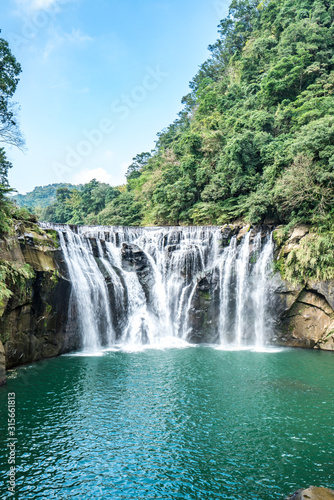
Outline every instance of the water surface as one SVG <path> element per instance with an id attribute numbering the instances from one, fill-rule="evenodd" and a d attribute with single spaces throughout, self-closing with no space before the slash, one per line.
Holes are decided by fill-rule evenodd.
<path id="1" fill-rule="evenodd" d="M 283 350 L 276 352 L 224 351 L 208 347 L 129 352 L 116 351 L 97 356 L 66 356 L 13 370 L 9 375 L 7 388 L 0 389 L 2 436 L 5 436 L 7 392 L 15 392 L 17 403 L 17 489 L 19 499 L 111 499 L 115 500 L 170 499 L 280 499 L 297 489 L 311 484 L 334 487 L 334 449 L 333 426 L 334 404 L 334 358 L 332 353 L 295 350 Z M 0 496 L 7 499 L 7 451 L 1 448 Z"/>

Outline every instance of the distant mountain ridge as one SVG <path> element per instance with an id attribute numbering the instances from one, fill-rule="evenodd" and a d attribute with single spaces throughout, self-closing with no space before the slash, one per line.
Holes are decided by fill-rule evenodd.
<path id="1" fill-rule="evenodd" d="M 65 187 L 69 189 L 79 188 L 81 187 L 68 183 L 54 183 L 44 186 L 39 186 L 35 187 L 32 191 L 25 194 L 18 194 L 12 197 L 20 207 L 26 207 L 33 210 L 35 208 L 44 208 L 52 204 L 56 199 L 56 193 L 58 188 Z"/>

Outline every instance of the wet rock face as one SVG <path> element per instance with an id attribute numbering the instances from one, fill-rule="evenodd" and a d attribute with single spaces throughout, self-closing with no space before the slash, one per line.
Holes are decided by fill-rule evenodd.
<path id="1" fill-rule="evenodd" d="M 12 289 L 13 294 L 6 302 L 0 313 L 0 338 L 4 345 L 6 364 L 6 369 L 46 358 L 50 358 L 77 348 L 77 337 L 67 329 L 68 310 L 70 301 L 71 285 L 67 275 L 67 269 L 54 232 L 50 235 L 40 229 L 34 225 L 26 234 L 23 227 L 18 227 L 18 237 L 1 242 L 1 258 L 9 262 L 24 264 L 29 264 L 35 275 L 16 285 Z"/>
<path id="2" fill-rule="evenodd" d="M 214 343 L 218 341 L 218 323 L 219 319 L 217 315 L 218 298 L 219 296 L 217 278 L 212 271 L 198 277 L 195 291 L 189 313 L 189 325 L 190 329 L 187 340 L 192 343 L 198 344 L 201 343 Z"/>
<path id="3" fill-rule="evenodd" d="M 70 297 L 71 285 L 67 280 L 59 279 L 58 283 L 54 284 L 50 273 L 37 272 L 36 277 L 31 283 L 32 293 L 27 303 L 16 303 L 15 299 L 9 303 L 0 324 L 1 330 L 5 332 L 7 339 L 5 343 L 6 361 L 6 369 L 19 365 L 46 358 L 50 358 L 76 348 L 75 341 L 68 336 L 66 330 L 68 305 Z"/>
<path id="4" fill-rule="evenodd" d="M 146 255 L 137 245 L 131 244 L 123 243 L 122 248 L 122 263 L 125 270 L 131 271 L 140 272 L 150 267 L 150 264 Z"/>
<path id="5" fill-rule="evenodd" d="M 310 486 L 309 488 L 305 489 L 300 489 L 287 498 L 286 496 L 286 500 L 334 500 L 334 491 L 326 488 Z"/>
<path id="6" fill-rule="evenodd" d="M 151 292 L 155 282 L 154 273 L 150 262 L 145 252 L 136 245 L 132 244 L 123 243 L 121 252 L 122 254 L 122 267 L 127 271 L 135 271 L 137 275 L 144 292 L 147 300 L 150 305 L 153 299 Z"/>
<path id="7" fill-rule="evenodd" d="M 287 337 L 290 341 L 291 345 L 298 347 L 308 347 L 312 348 L 319 344 L 327 333 L 334 329 L 334 317 L 332 321 L 333 311 L 323 296 L 319 295 L 313 291 L 303 290 L 300 294 L 282 322 L 282 338 Z"/>

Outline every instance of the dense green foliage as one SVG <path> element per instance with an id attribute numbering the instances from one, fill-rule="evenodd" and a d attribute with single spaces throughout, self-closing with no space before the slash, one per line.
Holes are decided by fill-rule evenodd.
<path id="1" fill-rule="evenodd" d="M 26 264 L 4 261 L 6 260 L 0 260 L 0 314 L 2 314 L 3 310 L 6 305 L 6 301 L 13 295 L 14 291 L 21 292 L 27 285 L 27 281 L 33 278 L 35 274 L 33 270 L 29 264 L 25 263 Z"/>
<path id="2" fill-rule="evenodd" d="M 275 263 L 276 270 L 280 272 L 281 276 L 288 281 L 294 284 L 300 284 L 304 285 L 311 280 L 321 281 L 334 279 L 334 231 L 326 229 L 324 230 L 318 227 L 312 228 L 310 232 L 304 236 L 298 244 L 289 242 L 289 236 L 291 236 L 291 228 L 292 224 L 286 226 L 282 226 L 276 229 L 273 234 L 278 252 L 278 257 Z"/>
<path id="3" fill-rule="evenodd" d="M 283 275 L 288 281 L 306 283 L 309 279 L 324 280 L 334 279 L 334 255 L 333 251 L 334 245 L 334 234 L 329 232 L 322 234 L 318 234 L 312 233 L 303 238 L 300 245 L 291 251 L 284 263 Z"/>
<path id="4" fill-rule="evenodd" d="M 12 99 L 16 89 L 19 80 L 18 76 L 21 71 L 21 67 L 11 52 L 8 44 L 4 39 L 0 38 L 0 144 L 4 143 L 20 147 L 23 145 L 15 114 L 15 105 Z M 6 196 L 11 190 L 8 183 L 8 170 L 13 165 L 7 160 L 5 149 L 0 146 L 0 233 L 8 231 L 11 225 L 11 212 L 13 209 L 12 204 L 7 200 Z"/>
<path id="5" fill-rule="evenodd" d="M 39 213 L 42 209 L 52 204 L 56 199 L 56 193 L 58 188 L 64 187 L 69 189 L 73 189 L 77 186 L 67 183 L 56 183 L 45 186 L 40 186 L 36 187 L 30 192 L 24 195 L 22 194 L 18 194 L 12 197 L 18 206 L 23 207 L 27 207 L 33 212 Z"/>
<path id="6" fill-rule="evenodd" d="M 175 122 L 158 135 L 155 152 L 138 155 L 128 170 L 126 191 L 110 202 L 96 219 L 103 224 L 221 224 L 241 217 L 252 223 L 259 223 L 268 218 L 281 222 L 300 221 L 328 226 L 333 221 L 334 181 L 334 25 L 334 0 L 272 0 L 261 2 L 257 0 L 232 0 L 228 18 L 221 21 L 219 27 L 220 39 L 210 47 L 211 57 L 202 66 L 190 85 L 191 92 L 183 98 L 184 108 Z"/>
<path id="7" fill-rule="evenodd" d="M 98 214 L 102 215 L 106 206 L 108 206 L 120 195 L 120 191 L 107 184 L 98 182 L 94 179 L 83 186 L 60 185 L 56 190 L 55 201 L 43 210 L 41 210 L 40 216 L 41 220 L 50 222 L 76 224 L 100 224 Z M 44 188 L 34 188 L 38 191 Z"/>

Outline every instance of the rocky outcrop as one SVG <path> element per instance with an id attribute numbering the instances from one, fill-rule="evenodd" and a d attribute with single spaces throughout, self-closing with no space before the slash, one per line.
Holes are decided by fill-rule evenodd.
<path id="1" fill-rule="evenodd" d="M 55 356 L 78 347 L 76 337 L 66 330 L 71 289 L 71 285 L 68 279 L 66 267 L 58 243 L 56 231 L 43 231 L 35 224 L 25 224 L 17 224 L 15 236 L 3 238 L 0 242 L 0 257 L 3 268 L 9 270 L 3 283 L 7 290 L 2 300 L 0 314 L 0 339 L 4 346 L 6 365 L 7 369 L 23 364 Z"/>
<path id="2" fill-rule="evenodd" d="M 272 307 L 276 325 L 274 341 L 278 344 L 287 346 L 328 350 L 334 350 L 334 281 L 317 281 L 311 280 L 302 285 L 297 283 L 292 284 L 282 279 L 277 272 L 273 279 L 273 302 Z M 286 260 L 292 250 L 296 250 L 303 240 L 309 233 L 309 227 L 301 225 L 296 227 L 282 246 L 278 248 L 276 257 L 277 261 Z"/>
<path id="3" fill-rule="evenodd" d="M 286 344 L 296 347 L 304 347 L 311 348 L 318 347 L 324 349 L 333 349 L 334 325 L 334 317 L 333 310 L 323 296 L 314 290 L 303 289 L 297 299 L 283 317 L 280 323 L 280 339 Z"/>
<path id="4" fill-rule="evenodd" d="M 154 273 L 150 262 L 146 253 L 135 244 L 131 244 L 123 243 L 121 253 L 122 251 L 122 265 L 125 270 L 131 271 L 135 271 L 137 275 L 144 292 L 149 305 L 152 301 L 152 297 L 151 292 L 155 282 Z"/>
<path id="5" fill-rule="evenodd" d="M 285 499 L 287 500 L 334 500 L 334 491 L 330 489 L 319 487 L 310 486 L 309 488 L 305 489 L 300 489 L 294 493 L 290 496 Z"/>
<path id="6" fill-rule="evenodd" d="M 218 340 L 218 326 L 219 318 L 217 315 L 217 305 L 219 293 L 218 288 L 219 283 L 216 274 L 212 271 L 198 275 L 196 285 L 189 313 L 189 324 L 190 330 L 188 333 L 188 341 L 195 344 L 204 343 L 216 343 Z"/>

